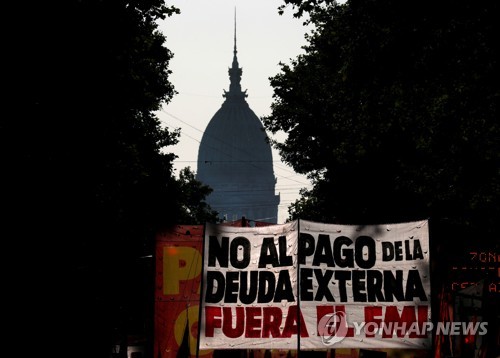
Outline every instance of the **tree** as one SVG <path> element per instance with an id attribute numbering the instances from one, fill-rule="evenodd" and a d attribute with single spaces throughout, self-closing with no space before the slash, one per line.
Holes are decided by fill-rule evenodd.
<path id="1" fill-rule="evenodd" d="M 183 211 L 181 216 L 178 221 L 179 223 L 192 225 L 201 224 L 208 222 L 216 223 L 218 219 L 218 215 L 217 212 L 212 210 L 205 200 L 205 199 L 213 190 L 208 186 L 203 184 L 195 178 L 195 174 L 191 171 L 190 167 L 185 167 L 179 174 L 179 186 L 183 199 L 180 205 Z"/>
<path id="2" fill-rule="evenodd" d="M 500 135 L 499 120 L 500 88 L 499 73 L 500 45 L 495 34 L 499 32 L 499 3 L 440 0 L 431 4 L 392 0 L 348 0 L 343 6 L 328 0 L 284 0 L 295 8 L 295 16 L 309 15 L 307 21 L 314 26 L 303 55 L 298 56 L 290 65 L 282 64 L 280 73 L 270 79 L 275 92 L 271 115 L 264 119 L 264 125 L 270 132 L 284 131 L 289 135 L 283 143 L 273 143 L 279 149 L 281 157 L 299 173 L 307 174 L 313 181 L 312 190 L 303 190 L 301 198 L 289 207 L 290 217 L 347 224 L 376 224 L 429 219 L 431 255 L 432 312 L 440 312 L 436 292 L 449 288 L 453 258 L 465 257 L 469 250 L 498 250 L 500 231 L 496 222 L 500 214 Z M 481 272 L 482 278 L 496 282 L 495 273 Z M 493 327 L 497 324 L 492 316 L 487 319 Z M 498 306 L 498 298 L 492 298 L 492 306 Z"/>
<path id="3" fill-rule="evenodd" d="M 284 0 L 295 8 L 295 16 L 309 15 L 307 22 L 314 26 L 303 54 L 288 64 L 281 64 L 281 72 L 270 79 L 275 93 L 271 116 L 264 118 L 265 127 L 272 132 L 285 131 L 288 135 L 284 142 L 275 144 L 284 160 L 298 172 L 309 175 L 314 184 L 310 191 L 304 191 L 301 198 L 289 208 L 291 216 L 320 221 L 348 223 L 384 223 L 429 218 L 435 229 L 453 226 L 474 231 L 482 240 L 493 242 L 500 232 L 495 223 L 500 214 L 499 88 L 499 44 L 495 37 L 499 29 L 499 4 L 491 2 L 477 3 L 444 0 L 425 7 L 421 3 L 387 0 L 349 1 L 341 6 L 334 1 L 316 1 Z"/>
<path id="4" fill-rule="evenodd" d="M 157 22 L 179 11 L 159 0 L 139 1 L 70 0 L 62 2 L 29 2 L 13 13 L 23 15 L 23 29 L 14 39 L 15 46 L 7 55 L 16 59 L 10 69 L 17 77 L 9 90 L 15 110 L 1 125 L 6 194 L 4 203 L 8 208 L 5 232 L 13 232 L 16 244 L 13 248 L 15 255 L 12 271 L 25 273 L 15 277 L 13 290 L 18 306 L 16 321 L 26 333 L 25 338 L 40 355 L 109 357 L 113 340 L 131 333 L 146 334 L 152 339 L 154 269 L 151 263 L 155 233 L 163 227 L 174 224 L 187 216 L 182 203 L 189 199 L 193 211 L 196 205 L 191 198 L 202 199 L 206 188 L 192 187 L 187 200 L 182 188 L 189 184 L 189 178 L 176 180 L 172 171 L 173 154 L 164 152 L 164 148 L 177 143 L 178 132 L 163 128 L 154 113 L 176 93 L 169 80 L 171 52 L 165 47 L 165 36 L 158 31 Z"/>

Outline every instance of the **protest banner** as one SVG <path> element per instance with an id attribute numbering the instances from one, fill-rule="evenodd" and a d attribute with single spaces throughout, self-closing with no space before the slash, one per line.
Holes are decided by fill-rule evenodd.
<path id="1" fill-rule="evenodd" d="M 338 348 L 398 348 L 431 349 L 431 326 L 428 222 L 424 221 L 383 225 L 367 225 L 363 226 L 326 224 L 300 220 L 300 227 L 298 255 L 300 282 L 300 308 L 306 323 L 308 336 L 300 339 L 301 349 L 315 349 L 327 346 Z"/>
<path id="2" fill-rule="evenodd" d="M 240 228 L 207 224 L 205 230 L 201 317 L 200 324 L 200 349 L 277 349 L 295 349 L 297 345 L 296 333 L 300 326 L 298 314 L 297 285 L 297 248 L 298 240 L 297 221 L 287 224 L 262 227 L 252 227 Z"/>
<path id="3" fill-rule="evenodd" d="M 203 277 L 201 301 L 200 349 L 253 349 L 258 348 L 291 349 L 295 346 L 302 349 L 351 348 L 398 348 L 429 349 L 431 344 L 429 328 L 430 316 L 429 242 L 427 221 L 382 225 L 366 225 L 362 226 L 326 224 L 300 220 L 285 224 L 261 228 L 236 228 L 206 224 L 203 249 Z"/>

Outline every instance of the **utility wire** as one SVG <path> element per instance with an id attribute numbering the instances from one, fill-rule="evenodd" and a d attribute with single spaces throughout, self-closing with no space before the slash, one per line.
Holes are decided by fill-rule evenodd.
<path id="1" fill-rule="evenodd" d="M 179 118 L 166 111 L 162 108 L 162 112 L 175 119 L 183 123 L 201 133 L 204 134 L 204 131 L 200 130 L 199 128 L 195 127 Z M 243 152 L 245 154 L 250 156 L 252 155 L 250 152 L 242 150 L 242 149 L 234 146 L 224 141 L 219 138 L 211 136 L 214 139 L 224 144 L 232 147 Z M 276 174 L 277 177 L 288 180 L 296 182 L 303 185 L 309 185 L 309 183 L 304 183 L 292 178 L 279 175 Z M 295 172 L 288 169 L 277 164 L 276 166 L 280 169 L 291 173 L 297 175 Z M 234 159 L 230 154 L 222 152 L 217 148 L 211 147 L 213 149 L 218 151 L 222 154 Z M 259 162 L 257 161 L 249 161 L 249 164 L 257 168 L 258 169 L 262 169 L 252 163 Z M 200 141 L 189 136 L 192 140 L 193 139 L 199 143 L 201 143 Z M 234 162 L 240 162 L 239 160 Z M 260 161 L 263 162 L 265 161 Z"/>

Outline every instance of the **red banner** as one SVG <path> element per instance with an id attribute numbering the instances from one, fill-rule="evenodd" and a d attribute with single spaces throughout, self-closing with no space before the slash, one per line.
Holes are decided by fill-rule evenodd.
<path id="1" fill-rule="evenodd" d="M 195 357 L 197 344 L 200 291 L 202 257 L 203 225 L 177 225 L 168 231 L 158 235 L 156 242 L 156 283 L 155 306 L 155 358 L 184 357 Z M 199 357 L 212 357 L 213 350 L 199 351 Z"/>

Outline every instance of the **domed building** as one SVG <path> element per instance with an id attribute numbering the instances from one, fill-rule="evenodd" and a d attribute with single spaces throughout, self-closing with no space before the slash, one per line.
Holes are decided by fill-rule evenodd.
<path id="1" fill-rule="evenodd" d="M 247 92 L 241 90 L 241 83 L 242 70 L 239 66 L 237 58 L 236 37 L 236 25 L 235 27 L 234 46 L 232 66 L 229 70 L 230 85 L 228 91 L 224 91 L 223 96 L 225 100 L 220 108 L 211 119 L 204 133 L 199 147 L 197 169 L 197 179 L 212 188 L 213 192 L 208 196 L 207 201 L 210 206 L 219 213 L 219 218 L 231 221 L 237 220 L 243 217 L 249 220 L 277 223 L 279 195 L 275 195 L 275 189 L 276 179 L 274 175 L 271 149 L 266 133 L 260 120 L 246 102 Z"/>

